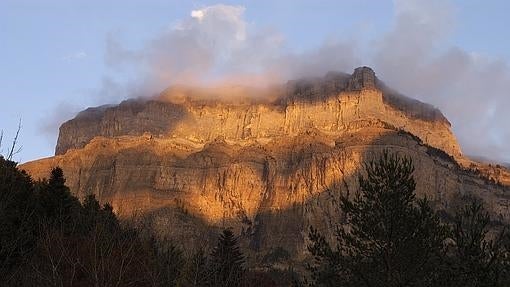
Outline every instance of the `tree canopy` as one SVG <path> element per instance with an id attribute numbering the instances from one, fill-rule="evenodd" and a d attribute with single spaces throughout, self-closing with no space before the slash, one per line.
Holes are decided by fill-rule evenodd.
<path id="1" fill-rule="evenodd" d="M 493 241 L 488 237 L 489 223 L 488 214 L 483 212 L 481 205 L 468 206 L 456 215 L 454 223 L 443 222 L 425 198 L 416 198 L 412 159 L 385 151 L 380 157 L 365 164 L 365 173 L 359 177 L 360 190 L 352 198 L 342 197 L 339 207 L 345 219 L 339 221 L 333 244 L 316 229 L 310 227 L 308 249 L 315 259 L 309 267 L 311 272 L 310 285 L 317 286 L 508 286 L 508 249 L 505 245 L 506 231 L 501 231 Z"/>

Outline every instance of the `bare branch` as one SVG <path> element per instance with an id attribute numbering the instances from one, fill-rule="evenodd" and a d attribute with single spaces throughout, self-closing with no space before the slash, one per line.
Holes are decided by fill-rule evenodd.
<path id="1" fill-rule="evenodd" d="M 17 143 L 22 126 L 22 122 L 20 117 L 17 130 L 14 138 L 12 144 L 11 148 L 8 153 L 7 156 L 7 160 L 12 160 L 13 157 L 20 152 L 21 152 L 22 146 L 17 147 Z M 3 138 L 3 133 L 2 136 Z"/>

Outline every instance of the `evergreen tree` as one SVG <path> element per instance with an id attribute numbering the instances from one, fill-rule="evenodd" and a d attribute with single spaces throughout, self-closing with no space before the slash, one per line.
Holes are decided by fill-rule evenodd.
<path id="1" fill-rule="evenodd" d="M 110 205 L 101 206 L 94 196 L 87 197 L 83 205 L 73 196 L 65 185 L 65 179 L 60 168 L 53 169 L 49 180 L 34 183 L 25 172 L 18 170 L 16 163 L 0 157 L 0 286 L 146 286 L 146 277 L 138 263 L 153 255 L 142 247 L 138 232 L 120 225 Z M 153 264 L 150 268 L 156 268 Z"/>
<path id="2" fill-rule="evenodd" d="M 444 243 L 448 231 L 440 222 L 438 216 L 434 213 L 426 199 L 416 200 L 415 195 L 415 182 L 413 178 L 414 169 L 411 159 L 392 154 L 385 151 L 379 159 L 370 161 L 365 165 L 366 175 L 359 178 L 360 190 L 352 199 L 343 197 L 339 206 L 345 215 L 346 225 L 338 227 L 336 234 L 336 247 L 331 247 L 325 237 L 311 227 L 309 238 L 311 242 L 308 248 L 315 258 L 315 264 L 310 267 L 312 274 L 312 285 L 325 286 L 436 286 L 439 278 L 440 259 L 444 253 Z"/>
<path id="3" fill-rule="evenodd" d="M 218 242 L 211 255 L 211 286 L 241 286 L 245 271 L 244 266 L 245 260 L 243 255 L 240 250 L 238 239 L 230 229 L 225 229 L 220 235 Z"/>
<path id="4" fill-rule="evenodd" d="M 94 194 L 90 194 L 85 197 L 83 202 L 82 215 L 80 227 L 85 232 L 90 232 L 96 225 L 100 224 L 107 230 L 111 233 L 118 233 L 120 229 L 120 224 L 110 204 L 106 203 L 102 207 L 97 199 L 96 199 Z"/>
<path id="5" fill-rule="evenodd" d="M 56 167 L 51 170 L 50 179 L 42 182 L 38 184 L 38 201 L 42 217 L 41 219 L 46 224 L 58 224 L 67 225 L 69 229 L 75 228 L 76 222 L 71 222 L 77 220 L 81 206 L 79 200 L 71 194 L 69 189 L 65 184 L 65 180 L 62 168 Z"/>
<path id="6" fill-rule="evenodd" d="M 505 227 L 501 228 L 497 232 L 491 225 L 491 220 L 489 215 L 480 202 L 473 201 L 472 203 L 467 205 L 458 212 L 455 217 L 451 237 L 453 243 L 450 256 L 450 269 L 447 278 L 451 279 L 448 286 L 510 286 L 510 251 L 508 244 L 509 235 Z"/>
<path id="7" fill-rule="evenodd" d="M 0 283 L 8 284 L 12 284 L 17 272 L 19 274 L 20 267 L 33 251 L 37 238 L 35 232 L 35 220 L 37 216 L 35 213 L 33 187 L 32 179 L 24 172 L 18 170 L 15 162 L 6 159 L 0 156 L 0 278 L 3 278 Z"/>

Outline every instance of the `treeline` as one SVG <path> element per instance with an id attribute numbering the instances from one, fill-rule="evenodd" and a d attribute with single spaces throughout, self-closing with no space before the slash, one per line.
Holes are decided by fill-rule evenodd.
<path id="1" fill-rule="evenodd" d="M 134 228 L 119 222 L 110 205 L 100 205 L 93 195 L 88 196 L 81 202 L 69 192 L 61 168 L 54 168 L 49 179 L 35 182 L 24 172 L 17 169 L 16 163 L 0 157 L 0 286 L 167 286 L 262 286 L 274 284 L 255 272 L 246 270 L 244 256 L 239 248 L 238 239 L 229 228 L 219 234 L 216 246 L 210 251 L 199 249 L 185 252 L 171 242 L 158 240 Z"/>
<path id="2" fill-rule="evenodd" d="M 439 215 L 427 200 L 417 198 L 415 193 L 414 168 L 410 159 L 385 152 L 380 158 L 365 164 L 365 172 L 359 179 L 360 191 L 350 198 L 343 197 L 338 206 L 342 214 L 333 241 L 311 226 L 309 234 L 309 262 L 305 262 L 301 274 L 272 275 L 268 272 L 248 267 L 236 235 L 229 228 L 220 233 L 216 245 L 210 250 L 183 250 L 171 241 L 159 240 L 149 233 L 119 221 L 109 204 L 101 205 L 92 194 L 81 201 L 70 193 L 61 168 L 52 169 L 49 180 L 34 181 L 13 162 L 0 157 L 0 286 L 255 286 L 510 286 L 510 237 L 504 224 L 495 225 L 480 202 L 472 201 L 464 207 L 452 212 L 453 216 Z"/>
<path id="3" fill-rule="evenodd" d="M 321 233 L 312 227 L 309 234 L 310 242 L 308 248 L 314 259 L 309 268 L 311 275 L 306 281 L 307 285 L 316 286 L 483 286 L 510 286 L 510 237 L 507 226 L 501 223 L 495 225 L 481 203 L 471 198 L 465 206 L 453 211 L 454 215 L 441 217 L 434 211 L 426 198 L 416 199 L 413 174 L 414 168 L 410 159 L 385 152 L 379 159 L 368 162 L 365 166 L 365 175 L 359 178 L 360 191 L 352 198 L 343 197 L 339 207 L 345 217 L 336 230 L 334 243 L 329 242 Z"/>

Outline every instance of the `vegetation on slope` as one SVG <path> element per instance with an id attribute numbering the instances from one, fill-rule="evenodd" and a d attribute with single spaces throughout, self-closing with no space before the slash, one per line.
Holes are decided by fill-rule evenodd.
<path id="1" fill-rule="evenodd" d="M 309 234 L 310 243 L 308 248 L 314 257 L 314 261 L 309 267 L 311 275 L 307 282 L 312 286 L 510 286 L 510 235 L 505 228 L 495 231 L 491 229 L 489 216 L 479 202 L 473 202 L 458 210 L 453 222 L 442 222 L 438 214 L 432 210 L 427 198 L 417 199 L 415 193 L 414 168 L 410 159 L 385 152 L 380 158 L 365 164 L 366 176 L 359 177 L 360 191 L 352 198 L 343 197 L 339 205 L 345 216 L 344 221 L 339 222 L 334 246 L 321 233 L 312 227 Z"/>

